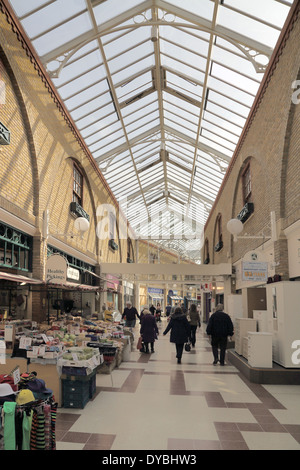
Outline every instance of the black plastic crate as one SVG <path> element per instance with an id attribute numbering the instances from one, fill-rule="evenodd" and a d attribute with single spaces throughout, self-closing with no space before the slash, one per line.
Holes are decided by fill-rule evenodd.
<path id="1" fill-rule="evenodd" d="M 62 390 L 63 406 L 66 408 L 83 408 L 89 400 L 90 396 L 90 380 L 74 380 L 62 379 Z"/>

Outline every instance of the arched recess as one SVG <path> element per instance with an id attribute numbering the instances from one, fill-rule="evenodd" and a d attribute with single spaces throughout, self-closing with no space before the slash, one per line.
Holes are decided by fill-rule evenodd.
<path id="1" fill-rule="evenodd" d="M 204 261 L 203 259 L 203 264 L 209 264 L 210 262 L 209 246 L 209 242 L 208 238 L 206 238 L 204 244 L 203 251 L 203 255 Z"/>
<path id="2" fill-rule="evenodd" d="M 292 98 L 287 122 L 283 152 L 281 163 L 280 193 L 280 218 L 283 219 L 287 217 L 286 210 L 287 199 L 286 189 L 287 183 L 289 158 L 290 154 L 291 140 L 291 133 L 294 124 L 296 112 L 299 108 L 300 102 L 299 104 L 300 73 L 300 69 L 299 69 L 295 83 L 296 86 L 297 84 L 298 92 L 295 88 L 295 94 L 294 99 Z"/>
<path id="3" fill-rule="evenodd" d="M 239 191 L 242 191 L 242 175 L 244 174 L 245 170 L 248 166 L 250 164 L 256 159 L 252 156 L 248 156 L 243 162 L 239 170 L 235 183 L 234 191 L 233 192 L 232 203 L 231 207 L 232 207 L 231 217 L 229 218 L 236 218 L 237 216 L 240 212 L 243 206 L 239 204 Z M 230 248 L 231 257 L 233 257 L 234 253 L 234 247 L 235 245 L 233 241 L 233 237 L 231 237 Z"/>
<path id="4" fill-rule="evenodd" d="M 213 259 L 212 261 L 214 265 L 215 259 L 215 254 L 220 251 L 223 247 L 223 238 L 222 229 L 223 231 L 222 222 L 222 214 L 218 213 L 217 217 L 216 217 L 213 235 Z"/>
<path id="5" fill-rule="evenodd" d="M 85 185 L 89 195 L 92 207 L 92 215 L 94 223 L 95 229 L 95 253 L 97 257 L 97 262 L 98 260 L 99 255 L 100 251 L 100 248 L 99 239 L 96 234 L 97 221 L 96 212 L 96 205 L 93 193 L 89 179 L 86 172 L 84 168 L 79 160 L 73 157 L 68 157 L 72 162 L 76 164 L 83 176 L 84 180 L 84 185 Z"/>
<path id="6" fill-rule="evenodd" d="M 135 256 L 134 249 L 132 241 L 130 237 L 128 237 L 127 240 L 127 262 L 135 262 Z"/>
<path id="7" fill-rule="evenodd" d="M 36 228 L 39 228 L 39 215 L 40 211 L 39 202 L 39 194 L 40 184 L 37 160 L 37 156 L 34 141 L 33 135 L 26 107 L 21 90 L 12 68 L 8 59 L 0 44 L 0 59 L 4 66 L 6 72 L 10 80 L 11 85 L 17 101 L 22 119 L 26 136 L 26 140 L 28 147 L 30 156 L 32 175 L 33 199 L 33 214 L 35 217 L 35 224 Z"/>

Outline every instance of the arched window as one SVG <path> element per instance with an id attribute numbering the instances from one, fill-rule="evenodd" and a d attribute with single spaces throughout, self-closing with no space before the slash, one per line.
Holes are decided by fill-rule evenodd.
<path id="1" fill-rule="evenodd" d="M 251 196 L 252 192 L 251 175 L 250 167 L 250 163 L 248 163 L 245 169 L 242 174 L 242 184 L 243 196 L 244 204 L 245 204 L 250 201 Z"/>
<path id="2" fill-rule="evenodd" d="M 83 198 L 83 175 L 80 169 L 76 163 L 74 161 L 73 166 L 73 195 L 72 200 L 73 202 L 77 202 L 80 206 L 82 206 Z"/>
<path id="3" fill-rule="evenodd" d="M 216 252 L 220 251 L 223 247 L 222 225 L 222 215 L 220 214 L 218 214 L 216 221 L 216 228 L 215 233 L 216 239 L 215 237 L 216 243 L 214 249 L 215 253 Z"/>
<path id="4" fill-rule="evenodd" d="M 204 248 L 204 260 L 203 264 L 209 264 L 210 260 L 209 253 L 209 242 L 207 238 L 205 239 Z"/>
<path id="5" fill-rule="evenodd" d="M 134 252 L 132 242 L 133 241 L 129 238 L 127 238 L 127 263 L 133 263 L 134 261 Z"/>

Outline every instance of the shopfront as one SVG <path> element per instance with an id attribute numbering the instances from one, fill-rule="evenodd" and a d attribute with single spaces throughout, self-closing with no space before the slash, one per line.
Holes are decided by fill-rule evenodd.
<path id="1" fill-rule="evenodd" d="M 34 284 L 41 284 L 41 281 L 32 278 L 32 261 L 33 237 L 5 223 L 0 222 L 0 319 L 22 319 L 31 317 L 31 286 Z"/>
<path id="2" fill-rule="evenodd" d="M 47 288 L 46 300 L 47 302 L 47 315 L 49 322 L 52 315 L 58 318 L 60 314 L 70 314 L 74 316 L 81 316 L 87 318 L 99 311 L 99 303 L 100 279 L 95 273 L 94 267 L 78 259 L 57 250 L 52 247 L 48 248 L 48 256 L 46 264 L 45 277 L 45 284 Z"/>
<path id="3" fill-rule="evenodd" d="M 153 288 L 155 287 L 152 288 L 148 288 L 148 305 L 150 306 L 153 304 L 156 308 L 157 304 L 159 304 L 163 312 L 164 306 L 164 290 L 159 288 Z"/>
<path id="4" fill-rule="evenodd" d="M 106 300 L 104 300 L 106 305 L 107 310 L 112 311 L 120 311 L 122 310 L 122 306 L 119 297 L 121 291 L 121 287 L 120 280 L 116 277 L 109 274 L 107 274 L 106 279 Z"/>
<path id="5" fill-rule="evenodd" d="M 184 299 L 180 294 L 180 292 L 176 290 L 169 290 L 168 293 L 168 304 L 170 304 L 172 308 L 173 307 L 176 305 L 182 306 L 180 305 L 183 303 Z"/>

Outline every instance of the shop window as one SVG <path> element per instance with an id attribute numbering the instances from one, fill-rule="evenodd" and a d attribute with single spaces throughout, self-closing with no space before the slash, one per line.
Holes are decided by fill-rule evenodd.
<path id="1" fill-rule="evenodd" d="M 11 227 L 4 224 L 0 223 L 0 266 L 4 267 L 8 267 L 18 269 L 25 271 L 29 271 L 31 268 L 32 242 L 32 238 L 23 233 L 18 231 Z"/>
<path id="2" fill-rule="evenodd" d="M 73 195 L 72 202 L 75 202 L 82 206 L 83 192 L 83 176 L 78 166 L 74 163 L 73 166 Z"/>
<path id="3" fill-rule="evenodd" d="M 252 192 L 251 175 L 250 164 L 248 164 L 245 169 L 242 175 L 242 183 L 243 195 L 244 203 L 246 203 L 250 201 L 251 196 Z"/>

